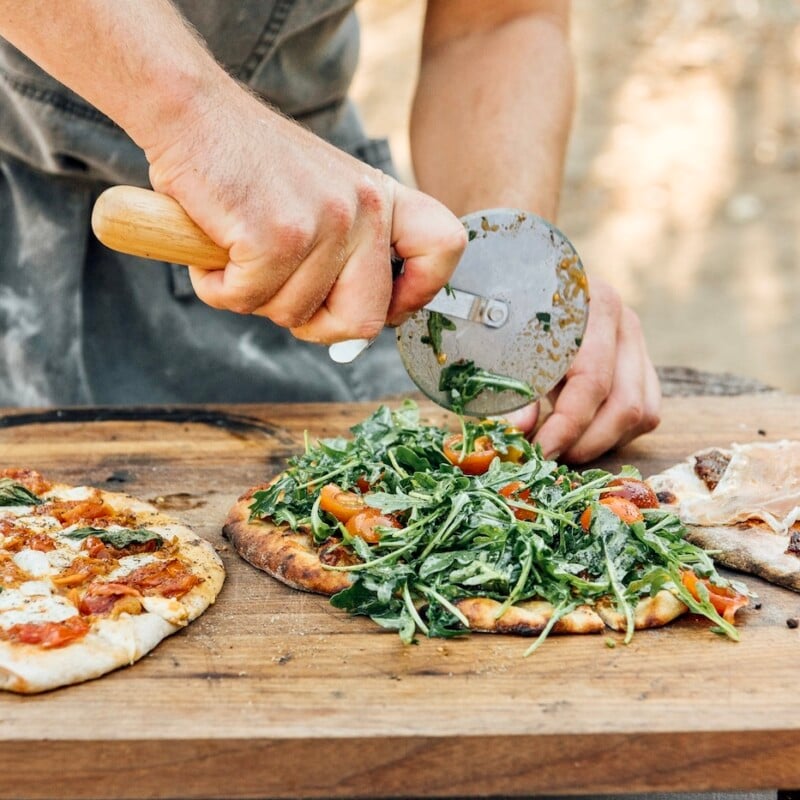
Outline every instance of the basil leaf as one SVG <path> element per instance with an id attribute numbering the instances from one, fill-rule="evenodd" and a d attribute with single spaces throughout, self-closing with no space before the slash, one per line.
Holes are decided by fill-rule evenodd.
<path id="1" fill-rule="evenodd" d="M 15 482 L 9 478 L 0 478 L 0 506 L 37 505 L 41 505 L 44 501 L 25 487 Z"/>
<path id="2" fill-rule="evenodd" d="M 82 527 L 65 534 L 66 538 L 78 541 L 84 540 L 90 536 L 94 536 L 99 539 L 105 544 L 115 549 L 121 550 L 131 546 L 145 544 L 155 541 L 160 549 L 164 541 L 158 533 L 145 529 L 118 529 L 112 530 L 90 527 Z"/>

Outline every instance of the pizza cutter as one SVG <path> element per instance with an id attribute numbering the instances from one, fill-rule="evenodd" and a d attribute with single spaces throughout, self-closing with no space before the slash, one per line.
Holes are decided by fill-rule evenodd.
<path id="1" fill-rule="evenodd" d="M 466 413 L 479 416 L 504 414 L 545 395 L 562 379 L 580 346 L 588 318 L 589 296 L 587 279 L 578 255 L 564 234 L 539 216 L 519 210 L 501 208 L 475 212 L 461 218 L 468 234 L 468 244 L 448 285 L 397 329 L 397 346 L 408 375 L 425 395 L 443 407 L 452 408 L 452 395 L 441 386 L 442 371 L 454 365 L 472 365 L 484 372 L 522 382 L 531 389 L 523 395 L 515 391 L 486 389 L 463 406 Z M 96 201 L 91 224 L 98 239 L 113 250 L 165 261 L 192 264 L 209 269 L 225 267 L 229 259 L 226 251 L 208 238 L 172 198 L 144 189 L 117 185 L 105 191 Z M 352 340 L 330 346 L 331 357 L 340 362 L 352 361 L 370 342 L 366 340 Z M 393 268 L 402 268 L 402 262 L 394 259 Z"/>
<path id="2" fill-rule="evenodd" d="M 531 398 L 510 390 L 501 391 L 485 390 L 463 408 L 469 415 L 501 415 L 546 395 L 564 377 L 582 342 L 588 318 L 589 297 L 588 282 L 578 255 L 563 233 L 542 218 L 519 210 L 501 208 L 475 212 L 461 218 L 468 233 L 468 244 L 448 285 L 397 329 L 397 345 L 405 367 L 415 384 L 433 401 L 449 409 L 452 405 L 451 395 L 440 386 L 441 373 L 448 365 L 470 362 L 485 371 L 524 382 L 532 391 Z M 438 350 L 431 345 L 430 314 L 438 313 L 454 324 L 441 329 L 441 345 Z"/>

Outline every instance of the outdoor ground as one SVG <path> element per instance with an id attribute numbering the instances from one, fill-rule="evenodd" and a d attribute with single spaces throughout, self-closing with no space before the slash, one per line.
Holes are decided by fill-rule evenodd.
<path id="1" fill-rule="evenodd" d="M 607 277 L 640 315 L 654 361 L 660 365 L 681 365 L 749 376 L 788 391 L 800 392 L 800 0 L 573 0 L 573 41 L 579 81 L 579 96 L 558 223 L 577 248 L 589 272 Z M 407 118 L 414 84 L 424 6 L 423 0 L 362 0 L 357 6 L 363 24 L 361 61 L 354 88 L 371 135 L 389 135 L 402 177 L 413 181 L 407 142 Z"/>

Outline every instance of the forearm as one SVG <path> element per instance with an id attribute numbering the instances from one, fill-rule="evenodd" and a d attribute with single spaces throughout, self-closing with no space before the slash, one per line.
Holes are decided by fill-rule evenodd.
<path id="1" fill-rule="evenodd" d="M 0 34 L 54 76 L 112 118 L 144 148 L 153 145 L 153 134 L 179 122 L 183 112 L 215 84 L 230 80 L 207 52 L 180 15 L 167 0 L 113 0 L 0 0 Z"/>
<path id="2" fill-rule="evenodd" d="M 436 17 L 449 10 L 430 4 L 419 81 L 412 112 L 411 133 L 414 168 L 420 188 L 438 198 L 459 215 L 478 209 L 503 206 L 523 208 L 550 219 L 555 218 L 573 106 L 573 74 L 565 15 L 523 14 L 476 32 L 442 38 L 436 32 L 442 21 Z M 468 4 L 448 4 L 451 15 L 458 7 L 463 14 Z"/>

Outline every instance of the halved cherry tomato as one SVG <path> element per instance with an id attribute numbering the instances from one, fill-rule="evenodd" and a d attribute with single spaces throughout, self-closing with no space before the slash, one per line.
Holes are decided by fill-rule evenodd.
<path id="1" fill-rule="evenodd" d="M 748 604 L 747 596 L 739 593 L 729 587 L 716 586 L 707 579 L 699 578 L 692 570 L 684 570 L 681 574 L 682 582 L 696 600 L 701 601 L 698 584 L 702 583 L 708 591 L 709 600 L 717 612 L 729 623 L 733 623 L 736 611 Z"/>
<path id="2" fill-rule="evenodd" d="M 322 489 L 320 495 L 320 508 L 330 513 L 340 521 L 345 523 L 353 516 L 366 508 L 363 497 L 353 492 L 346 491 L 334 484 L 327 484 Z"/>
<path id="3" fill-rule="evenodd" d="M 499 454 L 500 459 L 503 461 L 517 464 L 521 462 L 524 456 L 523 450 L 513 445 L 509 445 L 505 454 Z M 505 429 L 505 433 L 513 435 L 514 434 L 518 434 L 522 435 L 522 430 L 514 426 L 510 426 Z"/>
<path id="4" fill-rule="evenodd" d="M 465 474 L 476 475 L 486 473 L 493 459 L 499 455 L 492 443 L 489 436 L 478 436 L 473 443 L 473 450 L 465 455 L 463 453 L 463 435 L 455 434 L 447 438 L 442 445 L 445 456 L 450 463 L 460 468 Z"/>
<path id="5" fill-rule="evenodd" d="M 85 636 L 88 632 L 90 627 L 88 622 L 79 616 L 74 616 L 60 622 L 20 623 L 14 625 L 0 632 L 0 637 L 13 641 L 29 644 L 35 644 L 45 649 L 59 648 Z"/>
<path id="6" fill-rule="evenodd" d="M 612 495 L 607 497 L 602 498 L 599 502 L 610 510 L 622 521 L 629 524 L 643 520 L 643 516 L 639 508 L 631 501 L 619 496 Z M 591 526 L 592 512 L 592 507 L 590 506 L 585 509 L 580 518 L 581 527 L 588 532 Z"/>
<path id="7" fill-rule="evenodd" d="M 609 482 L 606 496 L 615 496 L 622 497 L 630 501 L 639 508 L 658 508 L 660 504 L 656 494 L 650 486 L 641 480 L 630 477 L 618 477 Z"/>
<path id="8" fill-rule="evenodd" d="M 512 498 L 527 504 L 531 504 L 530 495 L 530 489 L 525 487 L 524 483 L 520 481 L 515 481 L 499 489 L 499 494 L 507 498 Z M 513 507 L 513 512 L 516 518 L 521 520 L 532 521 L 537 518 L 537 513 L 532 510 Z"/>
<path id="9" fill-rule="evenodd" d="M 353 536 L 358 536 L 371 545 L 380 542 L 380 533 L 376 528 L 390 528 L 401 529 L 401 525 L 393 516 L 385 515 L 376 508 L 367 507 L 350 518 L 346 524 L 347 531 Z"/>

